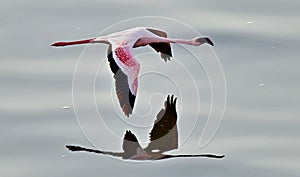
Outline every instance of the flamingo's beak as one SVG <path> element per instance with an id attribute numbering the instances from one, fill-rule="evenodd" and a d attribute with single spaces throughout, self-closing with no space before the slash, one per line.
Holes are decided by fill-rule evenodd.
<path id="1" fill-rule="evenodd" d="M 200 43 L 200 45 L 206 43 L 212 46 L 214 46 L 214 42 L 213 44 L 212 40 L 209 39 L 211 38 L 205 37 L 199 37 L 201 38 L 196 38 L 195 41 Z"/>
<path id="2" fill-rule="evenodd" d="M 214 42 L 213 44 L 212 40 L 209 40 L 211 39 L 207 37 L 203 38 L 205 39 L 205 42 L 203 43 L 207 43 L 211 45 L 212 46 L 214 46 Z"/>

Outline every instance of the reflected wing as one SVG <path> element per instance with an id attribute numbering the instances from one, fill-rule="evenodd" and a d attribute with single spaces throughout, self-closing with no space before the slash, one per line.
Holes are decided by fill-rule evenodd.
<path id="1" fill-rule="evenodd" d="M 162 53 L 161 54 L 161 57 L 166 61 L 170 60 L 170 56 L 171 58 L 172 56 L 171 46 L 170 43 L 150 43 L 149 45 L 158 52 Z M 167 33 L 164 32 L 159 30 L 148 28 L 146 29 L 151 32 L 152 32 L 152 33 L 161 37 L 167 38 Z"/>
<path id="2" fill-rule="evenodd" d="M 177 120 L 176 103 L 177 99 L 176 97 L 175 99 L 173 95 L 171 97 L 170 94 L 165 102 L 165 108 L 161 109 L 161 110 L 158 114 L 154 124 L 153 128 L 150 133 L 150 142 L 147 148 L 146 149 L 147 151 L 158 150 L 162 153 L 163 152 L 175 149 L 179 148 L 178 147 L 178 132 L 176 122 L 177 124 Z"/>
<path id="3" fill-rule="evenodd" d="M 127 130 L 125 134 L 123 139 L 123 143 L 122 147 L 124 152 L 124 154 L 123 158 L 127 159 L 131 157 L 136 154 L 137 154 L 137 149 L 141 147 L 136 137 L 133 133 L 130 132 L 132 131 Z"/>
<path id="4" fill-rule="evenodd" d="M 128 58 L 128 55 L 124 55 L 124 53 L 120 53 L 124 50 L 120 49 L 119 49 L 112 51 L 112 46 L 109 46 L 107 56 L 111 70 L 114 74 L 116 93 L 122 110 L 127 117 L 132 113 L 134 106 L 138 86 L 138 82 L 137 80 L 139 69 L 139 65 L 134 59 L 130 58 Z M 122 62 L 126 59 L 128 59 L 127 62 Z"/>

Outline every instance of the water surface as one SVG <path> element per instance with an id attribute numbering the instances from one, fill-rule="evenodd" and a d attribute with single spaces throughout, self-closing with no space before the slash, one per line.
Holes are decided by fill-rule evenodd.
<path id="1" fill-rule="evenodd" d="M 38 1 L 32 0 L 24 1 L 13 0 L 1 2 L 0 19 L 1 53 L 0 78 L 1 82 L 0 123 L 0 176 L 10 177 L 21 176 L 70 176 L 74 177 L 89 176 L 243 176 L 270 176 L 275 177 L 299 175 L 300 164 L 298 152 L 300 147 L 299 136 L 299 107 L 300 103 L 299 84 L 299 43 L 300 19 L 299 8 L 300 2 L 295 0 L 239 1 L 232 0 L 224 2 L 216 1 L 166 1 L 158 3 L 154 1 L 138 2 L 129 0 L 125 2 L 99 1 Z M 83 134 L 76 120 L 72 104 L 72 81 L 75 65 L 84 47 L 74 47 L 58 49 L 49 46 L 53 41 L 79 39 L 94 36 L 112 24 L 130 18 L 153 15 L 173 18 L 192 26 L 202 34 L 211 37 L 216 44 L 214 48 L 222 64 L 226 78 L 227 88 L 227 105 L 223 121 L 217 135 L 206 148 L 198 148 L 199 137 L 205 121 L 200 119 L 198 127 L 176 153 L 204 153 L 208 152 L 225 154 L 226 158 L 221 160 L 203 159 L 179 159 L 148 163 L 126 162 L 105 156 L 81 153 L 72 155 L 64 148 L 65 144 L 79 144 L 85 146 L 92 146 Z M 114 125 L 112 129 L 115 135 L 105 129 L 103 124 L 85 124 L 91 132 L 98 131 L 96 138 L 100 140 L 93 144 L 105 150 L 119 150 L 125 126 L 118 126 L 117 115 L 105 102 L 111 100 L 111 85 L 101 86 L 98 81 L 96 85 L 99 106 L 107 125 Z M 137 113 L 150 115 L 145 118 L 146 125 L 153 121 L 155 115 L 160 108 L 156 103 L 163 99 L 168 93 L 164 88 L 173 85 L 154 76 L 149 78 L 145 75 L 141 82 L 141 95 L 155 93 L 160 89 L 164 93 L 154 95 L 150 104 L 153 109 L 149 112 L 149 106 L 145 106 L 148 100 L 137 99 L 142 103 L 137 108 Z M 174 47 L 174 54 L 177 60 L 185 58 L 185 64 L 193 74 L 199 72 L 198 82 L 203 83 L 201 89 L 201 115 L 206 116 L 209 110 L 209 86 L 204 71 L 193 65 L 179 45 Z M 195 112 L 192 105 L 193 94 L 183 97 L 181 110 L 182 116 L 179 121 L 181 134 L 188 134 L 187 130 Z M 93 46 L 86 55 L 85 60 L 97 61 L 95 66 L 105 60 L 106 46 Z M 166 28 L 171 37 L 193 37 L 178 28 L 170 30 L 166 23 Z M 146 143 L 149 127 L 135 129 L 140 141 Z M 139 57 L 145 65 L 151 59 L 160 66 L 159 57 L 154 53 Z M 105 62 L 100 78 L 112 85 L 112 79 Z M 90 111 L 91 107 L 82 105 L 81 108 L 88 120 L 95 114 Z M 147 79 L 157 79 L 158 84 L 163 86 L 158 88 L 147 85 Z M 165 64 L 164 72 L 172 74 L 174 63 Z M 86 69 L 81 76 L 83 80 L 91 79 Z M 82 96 L 90 90 L 82 87 Z M 180 78 L 180 72 L 176 72 L 171 75 Z M 185 87 L 183 93 L 187 93 L 191 87 Z M 150 26 L 151 22 L 145 21 L 145 26 Z M 137 54 L 143 53 L 144 49 L 140 49 Z M 62 109 L 66 106 L 71 106 L 70 109 Z M 172 93 L 177 93 L 175 88 Z"/>

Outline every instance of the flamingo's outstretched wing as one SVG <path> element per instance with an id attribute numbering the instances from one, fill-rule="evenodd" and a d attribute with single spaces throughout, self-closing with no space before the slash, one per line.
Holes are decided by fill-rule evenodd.
<path id="1" fill-rule="evenodd" d="M 167 62 L 167 61 L 171 59 L 169 58 L 173 56 L 172 55 L 171 47 L 170 43 L 165 43 L 162 42 L 158 43 L 150 43 L 149 45 L 156 50 L 156 51 L 161 53 L 161 57 Z M 148 31 L 152 32 L 152 33 L 161 37 L 167 38 L 167 33 L 164 32 L 156 29 L 147 28 Z"/>
<path id="2" fill-rule="evenodd" d="M 177 124 L 177 119 L 176 104 L 177 98 L 174 98 L 173 94 L 171 97 L 170 94 L 165 102 L 165 108 L 161 109 L 161 110 L 158 114 L 154 124 L 153 128 L 150 133 L 150 142 L 146 150 L 149 151 L 155 150 L 159 150 L 160 153 L 178 148 L 178 132 L 176 122 Z"/>
<path id="3" fill-rule="evenodd" d="M 127 117 L 131 114 L 133 110 L 137 92 L 138 84 L 138 80 L 137 80 L 140 67 L 138 61 L 137 63 L 135 59 L 133 59 L 130 53 L 130 50 L 123 48 L 115 48 L 113 51 L 111 44 L 108 49 L 107 57 L 108 59 L 111 70 L 114 74 L 116 93 L 122 110 Z"/>
<path id="4" fill-rule="evenodd" d="M 136 154 L 137 154 L 137 149 L 141 147 L 135 135 L 129 130 L 127 130 L 125 134 L 123 139 L 123 143 L 122 147 L 124 152 L 124 154 L 123 158 L 126 159 L 130 158 L 131 157 Z"/>

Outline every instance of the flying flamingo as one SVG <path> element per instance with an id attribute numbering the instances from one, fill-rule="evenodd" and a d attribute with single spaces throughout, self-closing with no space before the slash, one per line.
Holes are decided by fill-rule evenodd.
<path id="1" fill-rule="evenodd" d="M 161 54 L 162 59 L 168 61 L 172 55 L 170 43 L 186 44 L 189 45 L 197 46 L 201 45 L 205 43 L 209 44 L 213 46 L 213 42 L 207 37 L 197 37 L 190 40 L 180 39 L 173 39 L 167 38 L 167 33 L 156 29 L 143 27 L 134 28 L 118 32 L 90 39 L 67 42 L 55 42 L 50 46 L 60 47 L 70 45 L 84 44 L 95 43 L 103 43 L 109 45 L 108 50 L 107 56 L 110 66 L 112 72 L 113 72 L 115 80 L 116 91 L 120 106 L 121 106 L 122 110 L 127 117 L 132 113 L 137 93 L 138 85 L 138 76 L 140 68 L 140 65 L 136 59 L 132 55 L 132 49 L 143 46 L 149 45 L 155 50 Z"/>
<path id="2" fill-rule="evenodd" d="M 122 147 L 124 152 L 117 152 L 103 151 L 94 149 L 86 148 L 79 146 L 69 145 L 65 147 L 71 151 L 80 151 L 91 152 L 101 154 L 109 155 L 125 159 L 134 160 L 158 160 L 174 158 L 183 157 L 196 157 L 219 158 L 223 158 L 225 155 L 203 154 L 191 154 L 173 155 L 165 154 L 165 152 L 176 149 L 178 149 L 178 136 L 177 119 L 176 104 L 177 98 L 169 95 L 166 100 L 164 106 L 161 110 L 157 115 L 155 120 L 154 125 L 150 133 L 150 142 L 146 148 L 142 148 L 137 139 L 135 135 L 129 130 L 126 131 L 124 136 L 123 141 Z"/>

